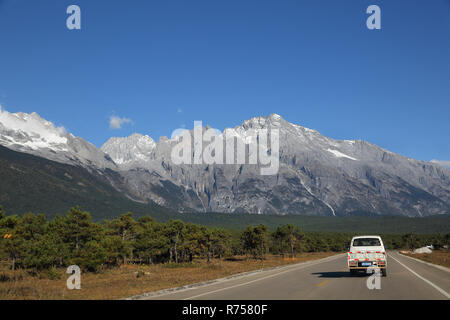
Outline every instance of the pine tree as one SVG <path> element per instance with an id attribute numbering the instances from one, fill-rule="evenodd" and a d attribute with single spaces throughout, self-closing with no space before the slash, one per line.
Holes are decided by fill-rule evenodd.
<path id="1" fill-rule="evenodd" d="M 170 249 L 169 253 L 171 262 L 175 259 L 175 263 L 178 263 L 179 254 L 179 248 L 183 242 L 184 238 L 183 237 L 185 229 L 185 225 L 183 221 L 179 220 L 170 220 L 166 225 L 166 232 L 165 230 L 166 235 L 169 239 L 170 243 Z"/>
<path id="2" fill-rule="evenodd" d="M 241 240 L 244 251 L 251 254 L 256 258 L 263 259 L 266 252 L 268 248 L 268 230 L 267 226 L 261 224 L 255 227 L 251 226 L 247 227 L 243 232 L 241 236 Z"/>
<path id="3" fill-rule="evenodd" d="M 6 217 L 6 213 L 4 211 L 2 206 L 0 204 L 0 220 L 5 219 Z"/>

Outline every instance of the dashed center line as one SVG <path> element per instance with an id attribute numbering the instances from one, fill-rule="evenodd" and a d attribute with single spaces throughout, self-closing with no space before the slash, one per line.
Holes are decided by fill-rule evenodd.
<path id="1" fill-rule="evenodd" d="M 325 280 L 320 283 L 316 285 L 318 286 L 316 287 L 321 287 L 322 286 L 328 282 L 328 280 Z"/>
<path id="2" fill-rule="evenodd" d="M 335 260 L 341 257 L 341 255 L 337 255 L 329 257 L 323 259 L 308 261 L 303 264 L 299 264 L 298 266 L 294 265 L 294 267 L 280 272 L 263 277 L 250 281 L 230 286 L 217 289 L 212 291 L 206 292 L 183 299 L 184 300 L 191 300 L 203 296 L 234 288 L 243 286 L 247 285 L 263 280 L 279 276 L 286 273 L 300 270 L 319 264 Z"/>

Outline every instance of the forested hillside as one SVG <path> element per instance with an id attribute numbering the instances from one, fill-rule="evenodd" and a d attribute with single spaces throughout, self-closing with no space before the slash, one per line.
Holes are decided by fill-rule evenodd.
<path id="1" fill-rule="evenodd" d="M 0 146 L 0 203 L 6 211 L 21 215 L 28 212 L 44 212 L 49 219 L 59 214 L 63 214 L 72 207 L 81 204 L 88 210 L 95 213 L 94 219 L 98 221 L 117 216 L 122 213 L 130 210 L 142 215 L 151 212 L 158 214 L 163 214 L 170 211 L 151 202 L 149 204 L 133 201 L 111 186 L 111 180 L 118 190 L 123 188 L 121 178 L 116 172 L 109 170 L 101 171 L 89 171 L 85 168 L 60 163 L 24 153 L 16 152 Z"/>

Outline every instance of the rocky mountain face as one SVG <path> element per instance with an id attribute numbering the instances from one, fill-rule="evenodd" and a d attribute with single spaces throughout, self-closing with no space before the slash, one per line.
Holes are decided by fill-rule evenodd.
<path id="1" fill-rule="evenodd" d="M 209 165 L 205 164 L 175 165 L 171 158 L 171 150 L 177 143 L 176 139 L 161 138 L 156 144 L 143 136 L 134 136 L 127 138 L 112 138 L 101 149 L 110 155 L 115 162 L 120 163 L 121 172 L 132 191 L 138 197 L 151 199 L 162 205 L 181 211 L 207 211 L 234 213 L 244 212 L 260 214 L 367 215 L 389 214 L 396 215 L 419 216 L 450 213 L 450 172 L 437 164 L 411 159 L 388 151 L 367 142 L 350 140 L 340 141 L 323 136 L 318 132 L 286 121 L 276 114 L 265 117 L 255 117 L 233 129 L 234 137 L 248 143 L 248 134 L 251 130 L 266 129 L 277 129 L 279 136 L 279 172 L 274 175 L 261 175 L 260 165 L 243 164 Z M 120 150 L 132 150 L 138 151 L 124 155 Z M 130 141 L 136 142 L 130 147 Z"/>
<path id="2" fill-rule="evenodd" d="M 364 141 L 356 140 L 336 140 L 323 136 L 318 132 L 286 121 L 277 115 L 253 118 L 232 129 L 227 129 L 219 136 L 223 138 L 224 160 L 227 156 L 226 144 L 230 142 L 245 145 L 245 163 L 237 161 L 232 164 L 175 164 L 172 155 L 173 148 L 179 145 L 180 138 L 160 138 L 157 144 L 151 137 L 137 134 L 124 138 L 111 138 L 99 149 L 81 138 L 75 137 L 35 114 L 11 113 L 0 111 L 0 144 L 12 150 L 28 153 L 59 162 L 82 167 L 100 174 L 107 171 L 119 173 L 120 181 L 116 179 L 109 181 L 116 189 L 134 200 L 149 201 L 180 211 L 269 214 L 348 215 L 390 215 L 423 216 L 438 214 L 450 214 L 450 171 L 439 164 L 415 160 L 396 154 Z M 274 175 L 261 175 L 263 164 L 249 164 L 255 140 L 251 139 L 253 130 L 277 131 L 279 146 L 279 169 Z M 190 162 L 195 163 L 195 152 L 188 155 Z M 209 142 L 204 142 L 200 149 L 206 152 Z M 192 139 L 195 135 L 195 129 L 187 133 Z M 268 154 L 277 154 L 269 146 Z M 203 135 L 208 128 L 199 128 Z M 190 144 L 195 151 L 195 139 Z"/>
<path id="3" fill-rule="evenodd" d="M 119 165 L 125 167 L 132 163 L 134 167 L 145 166 L 145 164 L 151 157 L 156 145 L 152 138 L 146 135 L 134 134 L 125 138 L 112 138 L 102 147 L 102 151 L 104 152 L 114 159 L 114 162 Z"/>

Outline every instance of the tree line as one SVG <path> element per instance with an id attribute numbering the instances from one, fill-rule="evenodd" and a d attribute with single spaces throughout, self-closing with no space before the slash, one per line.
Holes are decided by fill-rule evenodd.
<path id="1" fill-rule="evenodd" d="M 229 258 L 239 255 L 262 260 L 268 253 L 289 256 L 302 252 L 345 251 L 353 235 L 345 233 L 305 233 L 298 227 L 291 224 L 280 226 L 271 232 L 266 225 L 250 226 L 241 231 L 212 228 L 176 220 L 161 223 L 148 216 L 135 220 L 130 212 L 123 214 L 114 220 L 106 220 L 102 224 L 93 222 L 90 213 L 76 207 L 69 210 L 65 216 L 57 216 L 49 222 L 44 215 L 28 213 L 20 217 L 16 215 L 7 216 L 0 206 L 0 259 L 8 261 L 11 269 L 23 268 L 39 271 L 76 264 L 86 271 L 98 272 L 106 268 L 115 267 L 128 263 L 143 264 L 192 262 L 194 259 L 201 258 L 209 262 L 215 258 Z M 391 235 L 383 237 L 384 241 L 392 249 L 433 244 L 440 247 L 449 243 L 449 235 Z"/>

